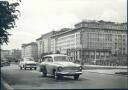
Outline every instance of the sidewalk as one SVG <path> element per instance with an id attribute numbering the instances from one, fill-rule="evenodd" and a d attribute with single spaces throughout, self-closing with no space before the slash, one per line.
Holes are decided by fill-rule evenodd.
<path id="1" fill-rule="evenodd" d="M 15 90 L 9 85 L 7 84 L 9 83 L 6 83 L 1 77 L 1 90 Z"/>
<path id="2" fill-rule="evenodd" d="M 82 71 L 92 72 L 106 74 L 114 74 L 122 72 L 127 73 L 128 72 L 128 67 L 126 66 L 109 66 L 95 65 L 84 65 L 83 68 L 84 70 Z M 122 74 L 117 74 L 120 75 L 124 75 Z M 127 75 L 128 75 L 128 74 L 127 74 Z"/>
<path id="3" fill-rule="evenodd" d="M 128 67 L 126 66 L 108 66 L 96 65 L 84 65 L 83 68 L 86 69 L 128 69 Z"/>
<path id="4" fill-rule="evenodd" d="M 92 72 L 104 74 L 114 74 L 118 72 L 127 72 L 127 70 L 119 69 L 110 69 L 104 70 L 94 69 L 96 70 L 92 69 L 94 70 L 83 70 L 84 72 L 88 71 L 86 72 Z"/>

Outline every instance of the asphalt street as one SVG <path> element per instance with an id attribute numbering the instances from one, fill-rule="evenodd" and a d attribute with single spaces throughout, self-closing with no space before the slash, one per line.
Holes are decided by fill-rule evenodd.
<path id="1" fill-rule="evenodd" d="M 82 75 L 80 76 L 79 80 L 74 80 L 73 77 L 64 77 L 60 80 L 56 80 L 51 76 L 43 77 L 41 73 L 37 70 L 20 70 L 18 66 L 19 65 L 12 65 L 10 66 L 6 66 L 1 68 L 2 76 L 2 77 L 4 80 L 6 82 L 13 88 L 17 90 L 18 89 L 103 89 L 101 88 L 108 89 L 113 89 L 128 88 L 128 78 L 127 76 L 119 75 L 115 75 L 103 74 L 99 73 L 89 72 L 85 70 L 84 70 Z"/>

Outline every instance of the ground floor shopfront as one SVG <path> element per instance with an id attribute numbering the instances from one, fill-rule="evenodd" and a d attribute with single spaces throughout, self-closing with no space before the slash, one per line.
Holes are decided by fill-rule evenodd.
<path id="1" fill-rule="evenodd" d="M 83 62 L 87 62 L 99 60 L 99 59 L 102 60 L 100 59 L 104 60 L 109 57 L 110 57 L 111 53 L 112 52 L 108 49 L 88 49 L 82 48 L 84 49 L 78 48 L 76 49 L 68 49 L 67 52 L 68 55 L 72 57 L 71 58 L 73 61 L 78 60 L 76 61 L 81 61 L 83 58 Z"/>
<path id="2" fill-rule="evenodd" d="M 67 52 L 67 56 L 68 54 L 71 58 L 73 62 L 84 64 L 85 63 L 93 64 L 100 65 L 117 66 L 115 65 L 125 65 L 126 64 L 126 60 L 118 60 L 118 58 L 116 57 L 113 58 L 111 52 L 111 50 L 107 49 L 87 49 L 83 48 L 85 49 L 78 48 L 76 49 L 68 49 Z"/>

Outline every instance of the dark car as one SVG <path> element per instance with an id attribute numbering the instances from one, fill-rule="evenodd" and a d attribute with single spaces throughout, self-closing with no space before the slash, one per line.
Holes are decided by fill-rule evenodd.
<path id="1" fill-rule="evenodd" d="M 10 66 L 10 62 L 6 60 L 2 60 L 1 63 L 1 67 L 6 66 Z"/>

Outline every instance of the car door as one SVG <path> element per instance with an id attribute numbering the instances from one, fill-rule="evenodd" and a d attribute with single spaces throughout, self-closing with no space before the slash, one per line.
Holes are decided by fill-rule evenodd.
<path id="1" fill-rule="evenodd" d="M 47 64 L 46 65 L 47 73 L 52 74 L 53 66 L 53 58 L 51 57 L 47 57 Z"/>

